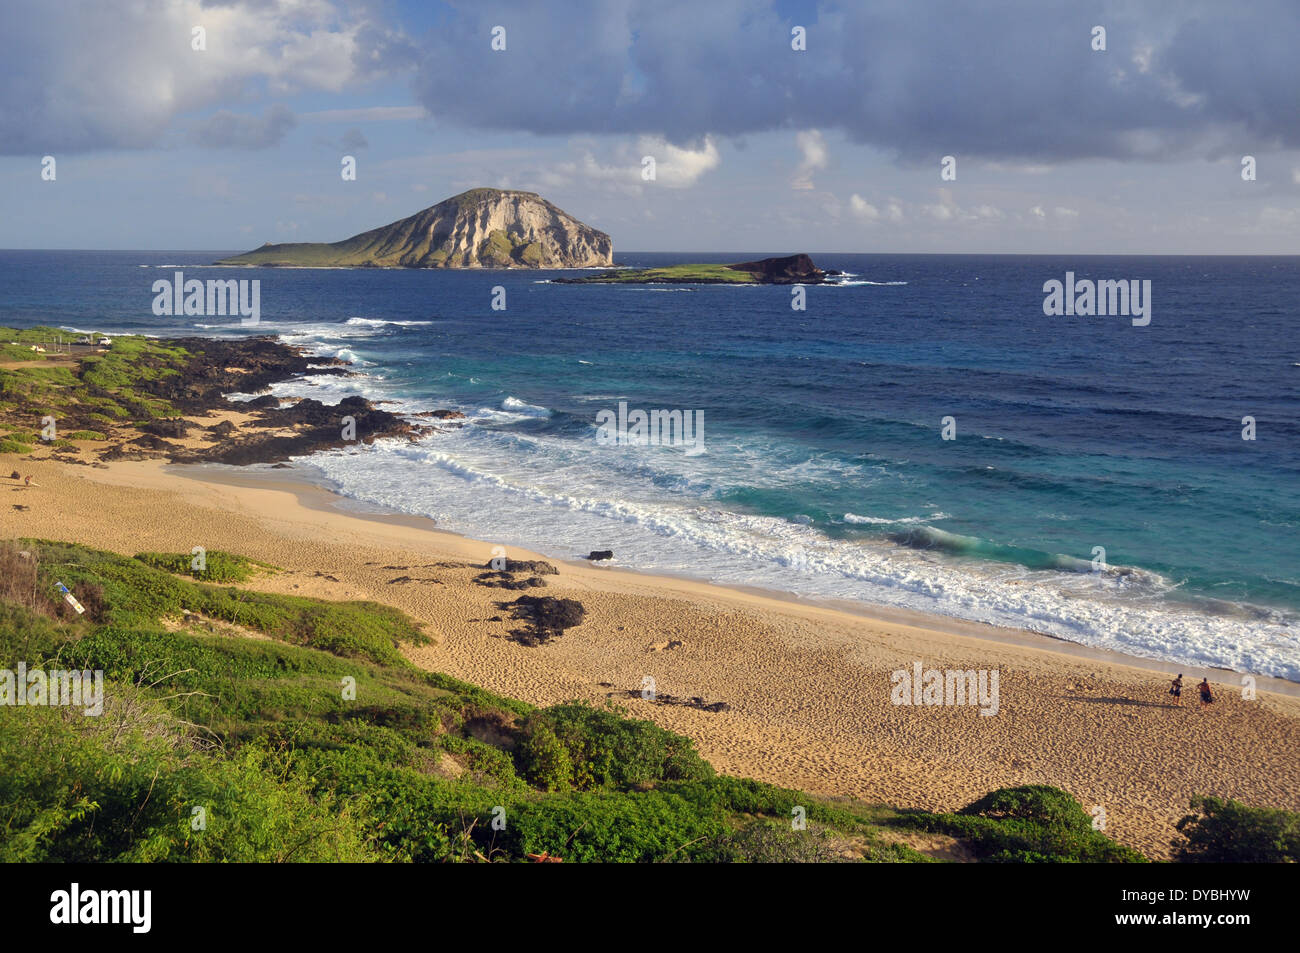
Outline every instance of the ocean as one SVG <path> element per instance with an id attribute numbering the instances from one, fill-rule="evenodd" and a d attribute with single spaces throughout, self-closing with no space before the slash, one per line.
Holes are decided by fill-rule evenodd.
<path id="1" fill-rule="evenodd" d="M 202 268 L 227 252 L 0 251 L 0 324 L 170 336 L 267 334 L 352 363 L 356 377 L 319 377 L 276 387 L 275 394 L 333 401 L 356 392 L 398 411 L 461 409 L 467 424 L 413 443 L 398 441 L 312 456 L 322 482 L 349 498 L 435 519 L 442 529 L 563 559 L 613 549 L 616 565 L 820 598 L 906 608 L 1029 630 L 1145 658 L 1300 680 L 1300 258 L 1204 257 L 812 255 L 819 266 L 847 272 L 844 284 L 806 288 L 806 310 L 792 310 L 789 287 L 561 285 L 542 272 Z M 155 317 L 151 283 L 180 269 L 190 278 L 260 279 L 260 325 L 244 328 L 234 316 Z M 1044 315 L 1045 281 L 1150 280 L 1150 323 L 1139 327 L 1127 316 Z M 598 416 L 632 410 L 679 410 L 704 422 L 703 447 L 614 445 L 599 439 Z M 685 261 L 740 262 L 778 252 L 616 254 L 616 264 L 642 267 Z M 491 307 L 497 286 L 505 291 L 505 310 Z"/>

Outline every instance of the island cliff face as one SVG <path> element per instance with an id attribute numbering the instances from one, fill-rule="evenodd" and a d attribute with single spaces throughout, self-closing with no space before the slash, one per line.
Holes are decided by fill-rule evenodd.
<path id="1" fill-rule="evenodd" d="M 251 252 L 218 261 L 221 265 L 348 267 L 475 268 L 574 268 L 612 266 L 612 241 L 608 235 L 585 225 L 533 192 L 480 188 L 457 195 L 405 219 L 335 243 L 307 243 L 267 244 Z"/>

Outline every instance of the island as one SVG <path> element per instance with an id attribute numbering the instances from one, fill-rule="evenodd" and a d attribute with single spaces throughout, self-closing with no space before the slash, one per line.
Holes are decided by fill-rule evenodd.
<path id="1" fill-rule="evenodd" d="M 552 279 L 552 283 L 573 284 L 782 284 L 820 284 L 841 275 L 840 271 L 818 269 L 807 254 L 792 255 L 731 264 L 693 263 L 645 269 L 618 269 L 581 277 Z"/>
<path id="2" fill-rule="evenodd" d="M 501 269 L 507 268 L 554 269 L 609 267 L 613 264 L 611 236 L 587 226 L 533 192 L 476 187 L 403 219 L 335 243 L 268 243 L 253 251 L 220 260 L 214 264 L 233 266 L 306 267 L 470 268 Z"/>

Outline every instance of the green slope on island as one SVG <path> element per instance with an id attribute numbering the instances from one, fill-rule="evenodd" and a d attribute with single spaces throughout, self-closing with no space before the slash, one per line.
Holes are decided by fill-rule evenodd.
<path id="1" fill-rule="evenodd" d="M 731 264 L 692 263 L 644 269 L 619 269 L 581 277 L 552 279 L 555 283 L 578 284 L 819 284 L 839 272 L 820 270 L 807 254 L 792 255 Z"/>

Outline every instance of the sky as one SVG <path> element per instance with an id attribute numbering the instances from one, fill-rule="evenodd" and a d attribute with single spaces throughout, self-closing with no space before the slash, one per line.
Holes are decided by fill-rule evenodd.
<path id="1" fill-rule="evenodd" d="M 243 251 L 269 241 L 334 241 L 405 217 L 468 188 L 487 186 L 535 191 L 611 238 L 619 251 L 1152 254 L 1298 254 L 1300 247 L 1300 3 L 1295 0 L 990 0 L 871 0 L 797 3 L 784 0 L 473 0 L 469 2 L 332 0 L 0 0 L 0 247 Z M 355 179 L 341 175 L 346 156 L 355 159 Z"/>

